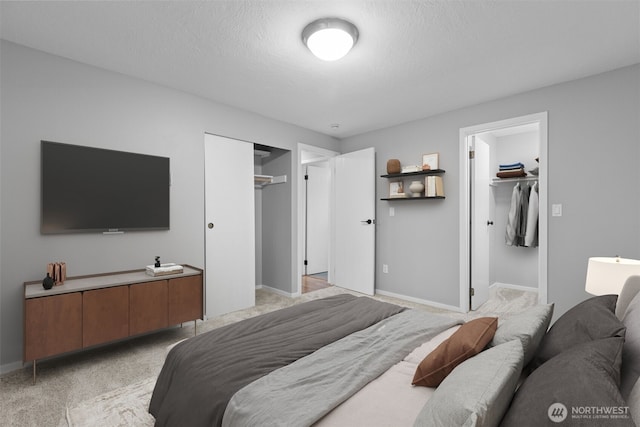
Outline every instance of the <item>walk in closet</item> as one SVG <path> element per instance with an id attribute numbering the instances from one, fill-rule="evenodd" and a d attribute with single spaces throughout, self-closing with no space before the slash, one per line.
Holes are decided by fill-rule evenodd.
<path id="1" fill-rule="evenodd" d="M 288 294 L 292 292 L 291 286 L 292 274 L 292 237 L 291 233 L 292 215 L 290 207 L 292 203 L 291 168 L 292 156 L 291 151 L 254 144 L 255 229 L 255 247 L 256 257 L 255 280 L 256 286 L 263 286 L 281 291 Z"/>

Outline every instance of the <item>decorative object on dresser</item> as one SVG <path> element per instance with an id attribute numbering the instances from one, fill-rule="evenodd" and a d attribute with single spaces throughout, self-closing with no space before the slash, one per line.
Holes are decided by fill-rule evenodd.
<path id="1" fill-rule="evenodd" d="M 167 263 L 161 264 L 157 263 L 154 265 L 148 265 L 145 270 L 146 274 L 150 276 L 162 276 L 169 275 L 178 274 L 183 272 L 183 266 L 178 264 L 172 263 Z"/>
<path id="2" fill-rule="evenodd" d="M 50 273 L 46 272 L 47 275 L 43 280 L 42 284 L 44 289 L 47 290 L 51 289 L 52 288 L 54 284 L 54 280 L 51 276 Z"/>
<path id="3" fill-rule="evenodd" d="M 66 279 L 66 262 L 56 262 L 54 263 L 48 263 L 47 268 L 47 273 L 53 280 L 54 286 L 62 285 Z"/>
<path id="4" fill-rule="evenodd" d="M 203 270 L 184 264 L 183 272 L 169 277 L 150 277 L 142 270 L 126 271 L 68 278 L 65 283 L 50 290 L 43 290 L 40 281 L 24 283 L 24 362 L 33 362 L 33 379 L 35 384 L 36 374 L 36 364 L 38 360 L 145 333 L 203 318 Z"/>

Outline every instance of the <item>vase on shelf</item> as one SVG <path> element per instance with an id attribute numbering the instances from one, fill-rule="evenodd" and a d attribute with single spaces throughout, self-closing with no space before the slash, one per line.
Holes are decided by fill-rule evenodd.
<path id="1" fill-rule="evenodd" d="M 390 174 L 396 174 L 401 173 L 401 165 L 399 160 L 397 159 L 389 159 L 387 163 L 387 173 Z"/>
<path id="2" fill-rule="evenodd" d="M 410 186 L 409 187 L 410 192 L 411 190 L 412 196 L 413 197 L 420 197 L 425 187 L 423 183 L 420 181 L 412 181 Z"/>

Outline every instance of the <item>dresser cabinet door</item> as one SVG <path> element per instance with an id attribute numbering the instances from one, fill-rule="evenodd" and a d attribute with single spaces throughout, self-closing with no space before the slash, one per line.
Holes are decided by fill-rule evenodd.
<path id="1" fill-rule="evenodd" d="M 171 279 L 169 279 L 169 323 L 171 325 L 203 318 L 203 288 L 202 275 Z"/>
<path id="2" fill-rule="evenodd" d="M 168 307 L 168 288 L 166 280 L 159 281 L 130 285 L 129 292 L 130 303 L 129 307 L 130 327 L 130 335 L 134 335 L 167 327 L 169 325 L 167 313 Z"/>
<path id="3" fill-rule="evenodd" d="M 106 288 L 88 291 L 83 292 L 83 317 L 82 321 L 83 329 L 83 347 L 99 344 L 126 337 L 129 335 L 129 286 L 118 286 L 116 287 Z"/>
<path id="4" fill-rule="evenodd" d="M 65 294 L 45 297 L 33 298 L 25 300 L 25 316 L 24 361 L 34 360 L 74 350 L 82 348 L 82 295 L 78 293 Z"/>

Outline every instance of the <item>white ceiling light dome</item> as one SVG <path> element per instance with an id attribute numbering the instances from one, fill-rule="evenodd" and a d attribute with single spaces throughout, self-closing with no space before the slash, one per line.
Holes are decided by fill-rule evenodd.
<path id="1" fill-rule="evenodd" d="M 358 30 L 353 24 L 345 20 L 338 18 L 322 18 L 312 22 L 305 27 L 302 33 L 302 38 L 303 42 L 316 57 L 326 61 L 334 61 L 343 57 L 347 54 L 356 43 L 359 35 Z"/>

